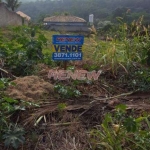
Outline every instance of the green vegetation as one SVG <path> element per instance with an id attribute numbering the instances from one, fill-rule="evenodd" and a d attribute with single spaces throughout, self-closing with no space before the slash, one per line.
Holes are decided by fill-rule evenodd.
<path id="1" fill-rule="evenodd" d="M 149 92 L 150 88 L 150 41 L 149 26 L 144 24 L 143 16 L 131 22 L 126 22 L 126 18 L 127 13 L 117 18 L 116 24 L 112 24 L 108 22 L 101 28 L 95 31 L 94 27 L 91 27 L 92 33 L 89 37 L 85 37 L 85 43 L 83 48 L 84 58 L 81 65 L 71 61 L 67 65 L 67 69 L 74 71 L 76 69 L 85 69 L 90 71 L 95 70 L 103 70 L 99 80 L 95 81 L 74 81 L 70 79 L 66 81 L 56 81 L 47 78 L 48 70 L 53 68 L 58 69 L 64 68 L 62 62 L 55 62 L 51 60 L 52 48 L 52 35 L 57 33 L 44 30 L 37 26 L 29 26 L 11 27 L 0 30 L 0 71 L 1 75 L 0 86 L 0 140 L 4 147 L 8 148 L 20 149 L 20 146 L 27 148 L 30 144 L 36 148 L 43 143 L 54 150 L 58 148 L 60 142 L 63 149 L 69 150 L 75 147 L 75 149 L 108 150 L 146 150 L 150 148 L 149 144 L 150 136 L 149 131 L 150 127 L 149 118 L 149 114 L 144 115 L 144 112 L 136 112 L 135 105 L 123 105 L 115 106 L 108 101 L 112 98 L 114 102 L 117 99 L 119 103 L 127 101 L 131 104 L 134 98 L 129 99 L 129 101 L 126 96 L 130 95 L 135 92 Z M 5 92 L 9 86 L 20 86 L 10 82 L 15 78 L 29 75 L 40 75 L 40 80 L 44 80 L 52 84 L 54 91 L 50 91 L 41 98 L 38 89 L 33 89 L 38 91 L 35 95 L 37 95 L 37 100 L 40 104 L 38 109 L 36 103 L 29 100 L 9 97 Z M 149 107 L 149 96 L 146 103 Z M 25 88 L 29 88 L 32 86 L 28 84 Z M 102 33 L 105 39 L 101 40 Z M 32 93 L 26 93 L 27 95 L 32 96 Z M 18 93 L 13 93 L 15 97 Z M 140 101 L 145 101 L 141 97 Z M 81 141 L 87 138 L 87 141 Z M 80 129 L 79 123 L 82 124 Z M 118 100 L 121 96 L 125 96 Z M 24 142 L 29 142 L 29 145 Z M 86 144 L 82 147 L 83 143 Z M 36 82 L 37 80 L 31 81 Z M 100 112 L 101 116 L 99 117 Z"/>
<path id="2" fill-rule="evenodd" d="M 130 24 L 126 24 L 123 19 L 125 18 L 118 18 L 118 19 L 120 23 L 115 27 L 108 29 L 109 33 L 106 32 L 109 41 L 109 37 L 112 37 L 110 42 L 107 42 L 107 43 L 103 41 L 98 42 L 94 54 L 95 52 L 95 59 L 103 63 L 104 64 L 110 63 L 112 66 L 112 68 L 116 68 L 116 64 L 120 64 L 119 63 L 126 67 L 128 67 L 133 63 L 131 62 L 136 62 L 140 63 L 145 64 L 145 65 L 149 63 L 149 51 L 150 47 L 149 42 L 149 27 L 147 28 L 142 24 L 143 18 L 144 17 L 140 17 L 137 21 L 134 21 Z M 105 31 L 102 30 L 98 32 L 100 34 Z M 107 41 L 107 37 L 106 36 L 106 41 Z"/>
<path id="3" fill-rule="evenodd" d="M 17 0 L 5 0 L 6 3 L 8 8 L 11 8 L 12 11 L 15 11 L 21 4 L 22 3 Z"/>
<path id="4" fill-rule="evenodd" d="M 43 34 L 39 32 L 37 27 L 32 28 L 25 26 L 23 27 L 16 27 L 11 29 L 11 33 L 10 37 L 5 40 L 5 44 L 3 41 L 5 38 L 5 36 L 3 40 L 3 36 L 0 40 L 1 47 L 0 48 L 1 57 L 5 62 L 5 66 L 2 67 L 10 68 L 9 69 L 10 71 L 16 75 L 26 75 L 31 73 L 31 69 L 32 70 L 34 65 L 41 61 L 41 58 L 43 61 L 42 47 L 46 44 L 47 40 Z M 38 35 L 35 38 L 35 35 L 36 31 Z"/>
<path id="5" fill-rule="evenodd" d="M 124 105 L 119 105 L 116 107 L 116 111 L 115 114 L 106 114 L 101 125 L 98 125 L 90 132 L 91 138 L 93 145 L 93 150 L 97 149 L 100 150 L 106 150 L 104 149 L 111 150 L 121 150 L 125 149 L 134 150 L 146 150 L 150 148 L 149 144 L 150 136 L 149 130 L 150 128 L 149 116 L 135 118 L 132 116 L 128 116 L 126 110 L 126 106 Z M 143 124 L 145 124 L 149 127 L 147 129 L 143 130 Z"/>
<path id="6" fill-rule="evenodd" d="M 10 120 L 10 118 L 18 111 L 24 110 L 23 107 L 19 106 L 19 102 L 17 100 L 10 98 L 6 96 L 5 97 L 4 91 L 7 86 L 11 84 L 7 79 L 1 78 L 0 83 L 0 91 L 1 95 L 0 102 L 0 140 L 1 142 L 3 138 L 5 141 L 5 146 L 8 147 L 12 145 L 13 147 L 17 149 L 21 143 L 23 144 L 25 139 L 24 138 L 24 133 L 23 129 L 17 126 L 17 123 L 15 126 Z"/>
<path id="7" fill-rule="evenodd" d="M 55 89 L 61 96 L 61 98 L 65 98 L 65 99 L 73 97 L 79 97 L 81 95 L 80 91 L 79 91 L 72 87 L 65 86 L 58 84 L 59 85 L 55 85 Z"/>
<path id="8" fill-rule="evenodd" d="M 135 19 L 137 19 L 142 15 L 146 16 L 144 21 L 146 25 L 147 24 L 149 23 L 150 18 L 149 11 L 150 13 L 149 7 L 150 1 L 146 0 L 127 0 L 123 1 L 117 0 L 79 0 L 65 0 L 61 1 L 53 0 L 55 1 L 46 0 L 44 1 L 37 1 L 24 3 L 19 7 L 19 11 L 20 10 L 27 14 L 35 21 L 39 23 L 38 21 L 42 22 L 44 17 L 61 14 L 68 14 L 78 16 L 85 19 L 87 21 L 88 21 L 88 17 L 90 13 L 94 14 L 94 25 L 97 27 L 101 27 L 99 25 L 101 21 L 111 21 L 111 23 L 115 23 L 116 21 L 116 17 L 123 17 L 125 16 L 126 20 L 126 22 L 131 22 Z M 125 15 L 126 13 L 127 9 L 130 12 L 126 15 Z M 33 8 L 35 8 L 34 10 L 33 12 Z"/>
<path id="9" fill-rule="evenodd" d="M 10 97 L 8 97 L 5 93 L 6 88 L 9 86 L 15 86 L 15 83 L 9 81 L 9 79 L 5 78 L 1 78 L 0 81 L 0 141 L 1 143 L 4 139 L 4 143 L 7 148 L 12 147 L 16 149 L 22 144 L 24 144 L 25 140 L 25 136 L 24 138 L 25 133 L 24 129 L 18 125 L 17 119 L 15 122 L 15 116 L 22 111 L 23 111 L 27 110 L 25 109 L 32 106 L 36 107 L 39 106 L 34 103 L 24 102 L 26 101 L 21 100 L 19 101 Z"/>

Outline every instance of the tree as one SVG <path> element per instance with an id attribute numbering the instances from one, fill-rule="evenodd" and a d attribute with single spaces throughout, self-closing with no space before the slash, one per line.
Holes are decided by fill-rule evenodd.
<path id="1" fill-rule="evenodd" d="M 12 11 L 13 11 L 18 8 L 21 4 L 22 3 L 17 0 L 5 0 L 7 4 L 7 7 L 12 9 Z"/>

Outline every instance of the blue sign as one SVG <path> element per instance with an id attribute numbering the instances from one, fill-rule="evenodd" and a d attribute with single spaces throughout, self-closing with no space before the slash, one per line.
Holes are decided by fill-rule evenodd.
<path id="1" fill-rule="evenodd" d="M 53 39 L 51 40 L 53 40 L 52 44 L 53 42 L 53 47 L 55 52 L 52 55 L 52 59 L 55 60 L 82 60 L 82 55 L 83 57 L 82 50 L 82 46 L 84 42 L 84 36 L 68 35 L 53 35 Z"/>
<path id="2" fill-rule="evenodd" d="M 53 35 L 52 42 L 54 45 L 58 45 L 56 44 L 62 45 L 60 44 L 67 45 L 83 45 L 84 41 L 84 36 L 76 35 Z"/>
<path id="3" fill-rule="evenodd" d="M 55 52 L 54 52 L 52 56 L 52 59 L 55 60 L 82 60 L 83 53 L 81 52 L 65 53 Z"/>

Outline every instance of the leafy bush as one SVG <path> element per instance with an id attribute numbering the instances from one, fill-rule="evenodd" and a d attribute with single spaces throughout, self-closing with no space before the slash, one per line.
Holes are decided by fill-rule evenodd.
<path id="1" fill-rule="evenodd" d="M 132 74 L 131 73 L 131 77 L 133 80 L 127 84 L 130 86 L 132 86 L 133 90 L 145 91 L 149 91 L 150 89 L 150 73 L 149 69 L 141 69 L 137 71 Z"/>
<path id="2" fill-rule="evenodd" d="M 25 142 L 25 138 L 24 137 L 25 133 L 24 129 L 17 125 L 17 123 L 14 123 L 14 120 L 12 120 L 13 116 L 19 113 L 18 112 L 18 111 L 22 111 L 26 110 L 26 107 L 32 107 L 30 106 L 38 107 L 40 106 L 34 103 L 21 100 L 19 101 L 12 98 L 8 97 L 4 94 L 4 89 L 5 91 L 6 87 L 13 84 L 14 86 L 14 83 L 9 81 L 8 79 L 2 78 L 0 80 L 0 142 L 4 141 L 6 147 L 12 147 L 16 149 L 22 144 Z"/>
<path id="3" fill-rule="evenodd" d="M 5 96 L 4 91 L 6 87 L 13 84 L 8 79 L 2 78 L 0 80 L 0 141 L 5 140 L 4 142 L 6 147 L 12 147 L 16 149 L 18 148 L 20 144 L 23 144 L 25 140 L 24 135 L 25 133 L 23 128 L 17 126 L 17 123 L 15 126 L 14 124 L 11 120 L 12 115 L 19 110 L 25 110 L 25 106 L 32 105 L 27 103 L 28 102 L 21 101 L 21 105 L 19 102 L 19 101 L 9 97 Z"/>
<path id="4" fill-rule="evenodd" d="M 10 147 L 11 146 L 16 149 L 21 145 L 19 144 L 23 144 L 25 142 L 24 133 L 25 135 L 24 129 L 11 124 L 7 130 L 5 132 L 3 136 L 4 141 L 5 140 L 4 142 L 6 147 Z"/>
<path id="5" fill-rule="evenodd" d="M 3 37 L 0 39 L 1 48 L 0 46 L 0 58 L 4 60 L 5 64 L 4 68 L 5 67 L 9 68 L 10 71 L 17 75 L 26 75 L 31 73 L 33 69 L 33 66 L 39 62 L 42 62 L 43 58 L 42 48 L 47 45 L 47 40 L 44 35 L 45 34 L 42 34 L 38 28 L 39 27 L 34 27 L 18 26 L 20 27 L 15 27 L 11 29 L 11 33 L 9 39 L 7 38 L 4 43 L 3 41 L 5 37 L 1 36 Z"/>
<path id="6" fill-rule="evenodd" d="M 76 89 L 71 87 L 58 84 L 59 85 L 55 85 L 54 89 L 55 87 L 55 91 L 57 91 L 62 97 L 63 98 L 79 97 L 81 95 L 80 91 L 76 90 Z"/>
<path id="7" fill-rule="evenodd" d="M 100 126 L 96 126 L 95 129 L 92 130 L 90 134 L 93 147 L 93 149 L 98 150 L 121 150 L 125 149 L 134 150 L 145 150 L 150 149 L 150 144 L 149 146 L 150 138 L 150 131 L 149 133 L 150 127 L 149 116 L 140 117 L 136 118 L 132 116 L 128 116 L 126 110 L 126 106 L 124 105 L 120 105 L 116 107 L 116 112 L 114 115 L 110 114 L 106 114 L 101 125 Z M 145 128 L 143 127 L 144 123 L 147 127 Z"/>

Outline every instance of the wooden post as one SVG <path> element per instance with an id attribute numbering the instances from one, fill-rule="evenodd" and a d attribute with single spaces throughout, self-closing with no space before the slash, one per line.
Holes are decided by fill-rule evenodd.
<path id="1" fill-rule="evenodd" d="M 64 70 L 67 70 L 67 61 L 63 61 L 64 66 Z"/>

